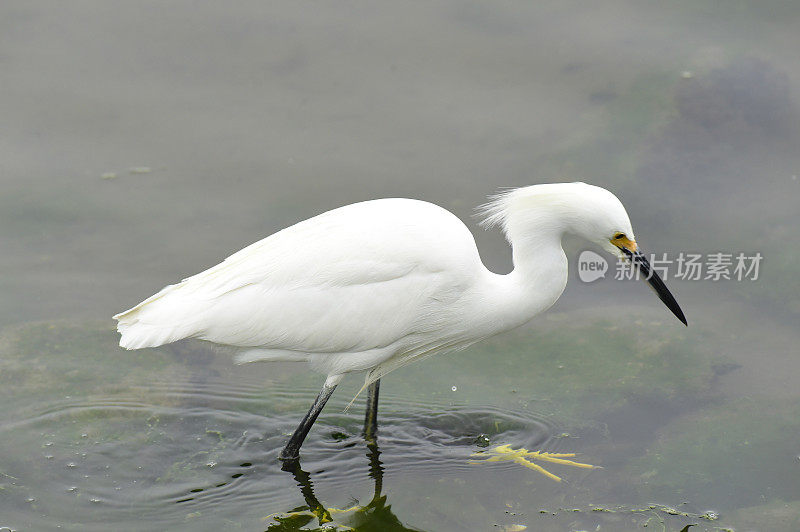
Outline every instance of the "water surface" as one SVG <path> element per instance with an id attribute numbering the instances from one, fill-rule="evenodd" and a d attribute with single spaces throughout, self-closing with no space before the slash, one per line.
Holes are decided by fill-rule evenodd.
<path id="1" fill-rule="evenodd" d="M 800 361 L 798 357 L 798 103 L 797 28 L 800 12 L 794 2 L 674 2 L 660 6 L 618 0 L 593 7 L 577 2 L 400 4 L 243 2 L 234 7 L 192 2 L 109 4 L 89 0 L 64 4 L 10 1 L 0 5 L 0 109 L 4 126 L 0 141 L 0 412 L 0 526 L 18 530 L 107 530 L 110 522 L 125 530 L 290 530 L 319 528 L 321 518 L 361 530 L 659 530 L 788 530 L 800 528 Z M 764 258 L 758 280 L 666 280 L 690 320 L 684 329 L 641 282 L 605 279 L 586 285 L 574 275 L 557 306 L 528 326 L 470 348 L 405 367 L 383 380 L 377 447 L 361 438 L 363 398 L 342 412 L 362 383 L 358 375 L 341 385 L 305 444 L 300 469 L 282 472 L 276 454 L 321 387 L 322 378 L 290 364 L 234 366 L 227 356 L 192 343 L 133 353 L 120 351 L 110 317 L 170 283 L 214 264 L 243 246 L 317 212 L 364 199 L 401 196 L 431 200 L 457 213 L 473 230 L 486 265 L 498 273 L 510 270 L 510 252 L 499 234 L 477 229 L 472 209 L 499 187 L 578 179 L 612 189 L 628 207 L 641 246 L 655 253 L 761 253 Z M 547 464 L 561 484 L 514 462 L 482 462 L 469 456 L 501 445 L 570 453 L 602 470 Z M 573 267 L 585 244 L 570 238 L 566 248 Z"/>

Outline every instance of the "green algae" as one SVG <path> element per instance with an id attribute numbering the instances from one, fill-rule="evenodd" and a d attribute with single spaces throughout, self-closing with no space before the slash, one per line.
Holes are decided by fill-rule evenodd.
<path id="1" fill-rule="evenodd" d="M 707 399 L 712 392 L 712 383 L 716 374 L 714 367 L 721 359 L 696 348 L 696 338 L 700 331 L 665 327 L 659 320 L 643 320 L 621 315 L 616 323 L 603 319 L 576 320 L 565 315 L 551 315 L 528 327 L 492 338 L 461 352 L 427 360 L 399 371 L 398 378 L 387 377 L 386 389 L 414 387 L 406 392 L 424 397 L 427 393 L 439 399 L 482 401 L 492 404 L 530 404 L 534 408 L 576 420 L 588 420 L 610 411 L 616 411 L 644 397 L 672 403 L 684 407 Z M 442 375 L 452 372 L 454 364 L 460 369 L 451 381 L 463 394 L 442 387 Z"/>
<path id="2" fill-rule="evenodd" d="M 800 478 L 797 474 L 798 466 L 796 436 L 800 431 L 800 402 L 778 403 L 766 400 L 741 399 L 737 401 L 711 405 L 674 421 L 661 429 L 656 439 L 643 456 L 631 460 L 626 467 L 625 476 L 635 482 L 638 490 L 651 497 L 677 496 L 691 500 L 703 500 L 726 507 L 750 506 L 766 499 L 790 500 L 800 492 Z"/>
<path id="3" fill-rule="evenodd" d="M 766 503 L 738 509 L 731 515 L 731 520 L 736 523 L 739 529 L 751 530 L 779 531 L 800 530 L 800 501 L 794 500 L 789 502 L 778 499 Z"/>
<path id="4" fill-rule="evenodd" d="M 143 389 L 136 386 L 153 382 L 154 377 L 169 380 L 187 374 L 186 369 L 152 348 L 129 353 L 117 346 L 118 336 L 111 323 L 99 322 L 76 323 L 64 321 L 34 323 L 7 328 L 0 337 L 0 396 L 9 402 L 26 394 L 33 394 L 40 400 L 46 397 L 75 398 L 82 397 L 88 401 L 124 390 L 134 399 L 146 399 Z"/>
<path id="5" fill-rule="evenodd" d="M 667 421 L 659 431 L 627 448 L 633 452 L 613 468 L 591 473 L 621 491 L 633 479 L 642 495 L 657 500 L 712 500 L 713 479 L 726 478 L 725 483 L 740 483 L 756 474 L 725 477 L 724 460 L 704 470 L 700 463 L 720 445 L 729 460 L 737 450 L 724 448 L 726 439 L 711 439 L 709 435 L 719 430 L 715 414 L 720 367 L 731 361 L 700 346 L 714 346 L 716 333 L 699 328 L 676 328 L 640 312 L 635 316 L 618 311 L 613 322 L 605 318 L 552 314 L 525 328 L 486 341 L 462 352 L 433 358 L 409 366 L 385 378 L 386 408 L 394 409 L 390 396 L 411 397 L 438 409 L 449 401 L 541 412 L 565 422 L 565 451 L 581 450 L 581 461 L 593 462 L 606 456 L 602 446 L 572 438 L 574 428 L 601 423 L 615 415 L 626 415 L 654 400 L 683 415 Z M 182 354 L 166 349 L 127 352 L 116 347 L 117 336 L 108 323 L 34 323 L 5 330 L 0 343 L 0 382 L 7 399 L 36 393 L 41 403 L 80 403 L 120 396 L 163 406 L 181 407 L 180 400 L 167 395 L 154 397 L 147 384 L 160 380 L 185 381 L 206 355 L 192 351 Z M 86 442 L 121 442 L 135 452 L 129 457 L 117 457 L 116 471 L 137 471 L 143 451 L 171 445 L 176 450 L 188 433 L 174 432 L 174 421 L 161 409 L 144 412 L 109 412 L 102 409 L 76 410 L 58 419 L 58 426 L 36 441 L 42 453 L 55 455 L 53 460 L 67 462 L 71 453 L 86 451 Z M 222 460 L 236 440 L 223 425 L 194 425 L 191 452 L 173 455 L 161 464 L 152 485 L 186 485 L 202 491 L 220 482 L 212 464 Z M 620 530 L 633 530 L 645 523 L 657 530 L 679 530 L 684 523 L 669 520 L 696 517 L 678 507 L 673 515 L 667 506 L 648 509 L 641 519 L 611 511 L 615 506 L 571 507 L 588 525 L 594 521 L 585 515 L 608 516 L 606 524 Z M 437 485 L 434 494 L 425 491 L 426 504 L 444 507 L 455 497 L 467 500 L 474 509 L 464 513 L 465 519 L 496 511 L 496 501 L 489 491 L 470 494 L 482 473 L 456 475 Z M 51 469 L 40 457 L 29 461 L 28 476 L 3 483 L 6 492 L 24 500 L 29 486 L 44 482 Z M 247 411 L 303 412 L 314 393 L 240 404 Z M 557 500 L 539 480 L 519 475 L 513 482 L 503 475 L 509 500 L 516 500 L 516 490 L 534 491 L 540 503 L 551 504 Z M 515 429 L 507 420 L 479 418 L 477 431 L 497 445 L 496 435 Z M 320 379 L 301 368 L 271 377 L 306 390 Z M 758 426 L 738 421 L 733 413 L 752 419 L 757 408 L 741 406 L 719 423 L 742 427 L 735 436 L 759 432 Z M 774 418 L 762 416 L 761 434 L 773 433 L 785 439 L 793 424 L 774 431 L 771 423 L 794 415 L 777 409 Z M 347 427 L 342 433 L 352 433 L 354 415 L 326 410 L 326 425 Z M 421 482 L 416 478 L 393 482 L 394 491 L 418 492 Z M 785 453 L 789 448 L 770 446 L 768 439 L 750 440 L 770 452 Z M 537 530 L 561 530 L 566 522 L 561 517 Z M 685 444 L 704 449 L 695 456 L 681 447 Z M 19 468 L 13 466 L 3 473 L 18 478 Z M 688 424 L 682 420 L 704 416 L 701 423 Z M 764 471 L 764 478 L 775 477 L 773 466 Z M 359 379 L 350 379 L 349 388 L 358 389 Z M 293 526 L 299 523 L 293 519 L 278 526 Z M 534 527 L 529 515 L 523 522 Z M 561 470 L 569 479 L 575 473 Z M 792 485 L 781 492 L 786 498 Z"/>

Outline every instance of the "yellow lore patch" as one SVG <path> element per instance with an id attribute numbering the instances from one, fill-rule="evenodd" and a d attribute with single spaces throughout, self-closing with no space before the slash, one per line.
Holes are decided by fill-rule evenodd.
<path id="1" fill-rule="evenodd" d="M 637 252 L 637 244 L 634 240 L 630 240 L 625 234 L 621 233 L 617 233 L 610 240 L 611 243 L 618 247 L 622 249 L 626 249 L 631 252 Z"/>

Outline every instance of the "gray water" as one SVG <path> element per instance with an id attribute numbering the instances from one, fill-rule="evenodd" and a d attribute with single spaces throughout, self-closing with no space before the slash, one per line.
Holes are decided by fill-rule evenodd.
<path id="1" fill-rule="evenodd" d="M 0 438 L 0 530 L 291 530 L 319 528 L 324 520 L 361 530 L 683 530 L 791 530 L 800 528 L 800 386 L 798 262 L 800 107 L 800 7 L 795 1 L 549 2 L 336 2 L 0 2 Z M 374 197 L 424 198 L 450 209 L 471 227 L 488 268 L 502 273 L 511 269 L 509 249 L 498 232 L 478 229 L 472 209 L 500 187 L 579 180 L 607 187 L 623 199 L 645 251 L 762 254 L 758 279 L 666 280 L 690 320 L 685 329 L 640 281 L 606 279 L 581 283 L 575 264 L 586 243 L 568 240 L 571 280 L 557 306 L 527 326 L 459 352 L 412 364 L 383 379 L 377 447 L 361 439 L 363 397 L 343 413 L 362 381 L 355 375 L 340 386 L 304 445 L 300 471 L 283 472 L 276 456 L 324 379 L 292 364 L 235 366 L 227 356 L 190 342 L 136 353 L 119 350 L 111 315 L 279 229 L 330 208 Z M 542 463 L 560 483 L 518 463 L 482 461 L 500 444 L 576 455 L 597 470 Z"/>

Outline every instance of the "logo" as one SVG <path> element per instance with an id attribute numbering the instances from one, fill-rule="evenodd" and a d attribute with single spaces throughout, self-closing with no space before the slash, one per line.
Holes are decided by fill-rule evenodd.
<path id="1" fill-rule="evenodd" d="M 608 263 L 605 258 L 591 250 L 585 250 L 580 253 L 578 260 L 578 277 L 583 282 L 589 283 L 604 277 L 609 267 Z"/>
<path id="2" fill-rule="evenodd" d="M 666 253 L 649 255 L 646 259 L 650 266 L 649 270 L 663 279 L 671 278 L 695 281 L 707 280 L 714 281 L 755 281 L 759 279 L 760 267 L 764 257 L 760 252 L 750 254 L 743 252 L 732 253 L 726 252 L 715 252 L 706 254 L 681 252 L 671 259 Z M 605 277 L 609 267 L 607 260 L 602 256 L 591 250 L 584 250 L 578 256 L 578 277 L 583 282 L 590 283 Z M 613 279 L 618 280 L 639 279 L 641 272 L 631 260 L 621 258 L 616 261 Z"/>

